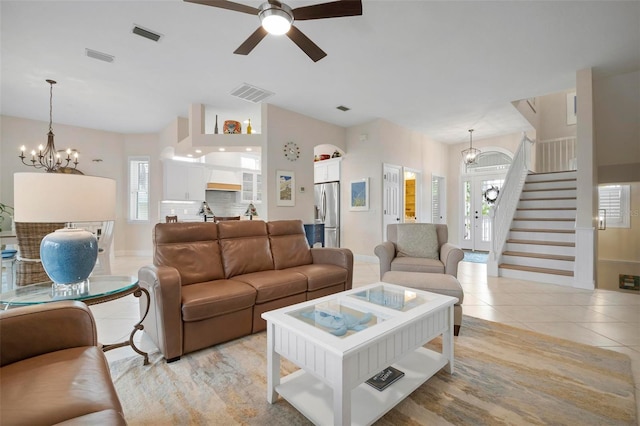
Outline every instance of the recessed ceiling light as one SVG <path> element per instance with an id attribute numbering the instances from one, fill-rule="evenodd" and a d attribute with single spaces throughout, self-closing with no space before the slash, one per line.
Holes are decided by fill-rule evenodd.
<path id="1" fill-rule="evenodd" d="M 191 154 L 187 154 L 187 157 L 193 157 L 193 155 Z"/>
<path id="2" fill-rule="evenodd" d="M 202 153 L 202 150 L 198 149 L 196 149 L 195 152 L 199 154 L 200 153 Z"/>
<path id="3" fill-rule="evenodd" d="M 218 150 L 221 152 L 223 152 L 227 149 L 223 148 L 220 148 Z"/>
<path id="4" fill-rule="evenodd" d="M 251 150 L 252 152 L 252 148 L 248 147 L 247 146 L 246 151 L 250 152 Z"/>

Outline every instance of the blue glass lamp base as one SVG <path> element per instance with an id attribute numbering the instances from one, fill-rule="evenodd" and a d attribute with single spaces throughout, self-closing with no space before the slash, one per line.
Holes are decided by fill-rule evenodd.
<path id="1" fill-rule="evenodd" d="M 56 285 L 71 285 L 83 282 L 89 277 L 96 263 L 98 251 L 97 239 L 93 234 L 85 230 L 76 228 L 64 228 L 49 234 L 42 240 L 40 248 L 40 257 L 45 271 Z"/>

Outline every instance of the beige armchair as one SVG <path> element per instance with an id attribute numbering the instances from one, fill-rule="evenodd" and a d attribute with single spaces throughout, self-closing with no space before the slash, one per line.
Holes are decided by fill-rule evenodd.
<path id="1" fill-rule="evenodd" d="M 404 223 L 406 224 L 391 224 L 387 226 L 387 240 L 375 247 L 374 252 L 379 259 L 380 267 L 380 279 L 388 271 L 399 271 L 447 274 L 457 277 L 458 264 L 464 257 L 463 251 L 458 247 L 448 242 L 448 228 L 446 224 Z"/>

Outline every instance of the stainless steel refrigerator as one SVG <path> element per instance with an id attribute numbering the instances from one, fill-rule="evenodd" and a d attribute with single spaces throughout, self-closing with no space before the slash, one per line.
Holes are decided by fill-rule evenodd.
<path id="1" fill-rule="evenodd" d="M 331 182 L 327 183 L 319 183 L 314 185 L 315 201 L 315 217 L 316 223 L 324 223 L 325 241 L 325 247 L 340 247 L 340 187 L 339 182 Z"/>

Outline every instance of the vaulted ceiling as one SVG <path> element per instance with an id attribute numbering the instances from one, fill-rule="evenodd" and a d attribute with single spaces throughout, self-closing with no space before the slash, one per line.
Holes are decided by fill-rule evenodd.
<path id="1" fill-rule="evenodd" d="M 158 132 L 178 116 L 187 116 L 189 103 L 202 103 L 225 119 L 252 119 L 253 129 L 260 130 L 259 106 L 229 95 L 232 90 L 246 82 L 274 93 L 268 103 L 341 126 L 353 126 L 381 117 L 445 143 L 466 142 L 469 128 L 475 128 L 474 139 L 522 131 L 530 127 L 511 105 L 511 101 L 557 92 L 575 87 L 575 71 L 592 66 L 596 78 L 640 69 L 640 1 L 437 1 L 363 0 L 363 16 L 295 22 L 296 26 L 329 55 L 315 64 L 287 37 L 267 36 L 247 57 L 232 53 L 259 25 L 257 16 L 173 0 L 161 1 L 5 1 L 1 1 L 1 114 L 49 121 L 49 78 L 59 81 L 54 90 L 54 122 L 127 133 Z M 157 43 L 131 33 L 135 24 L 163 35 Z M 111 64 L 84 55 L 87 48 L 116 57 Z M 292 8 L 320 1 L 289 1 Z M 341 105 L 351 108 L 346 113 L 335 108 Z M 243 1 L 257 8 L 261 2 Z"/>

